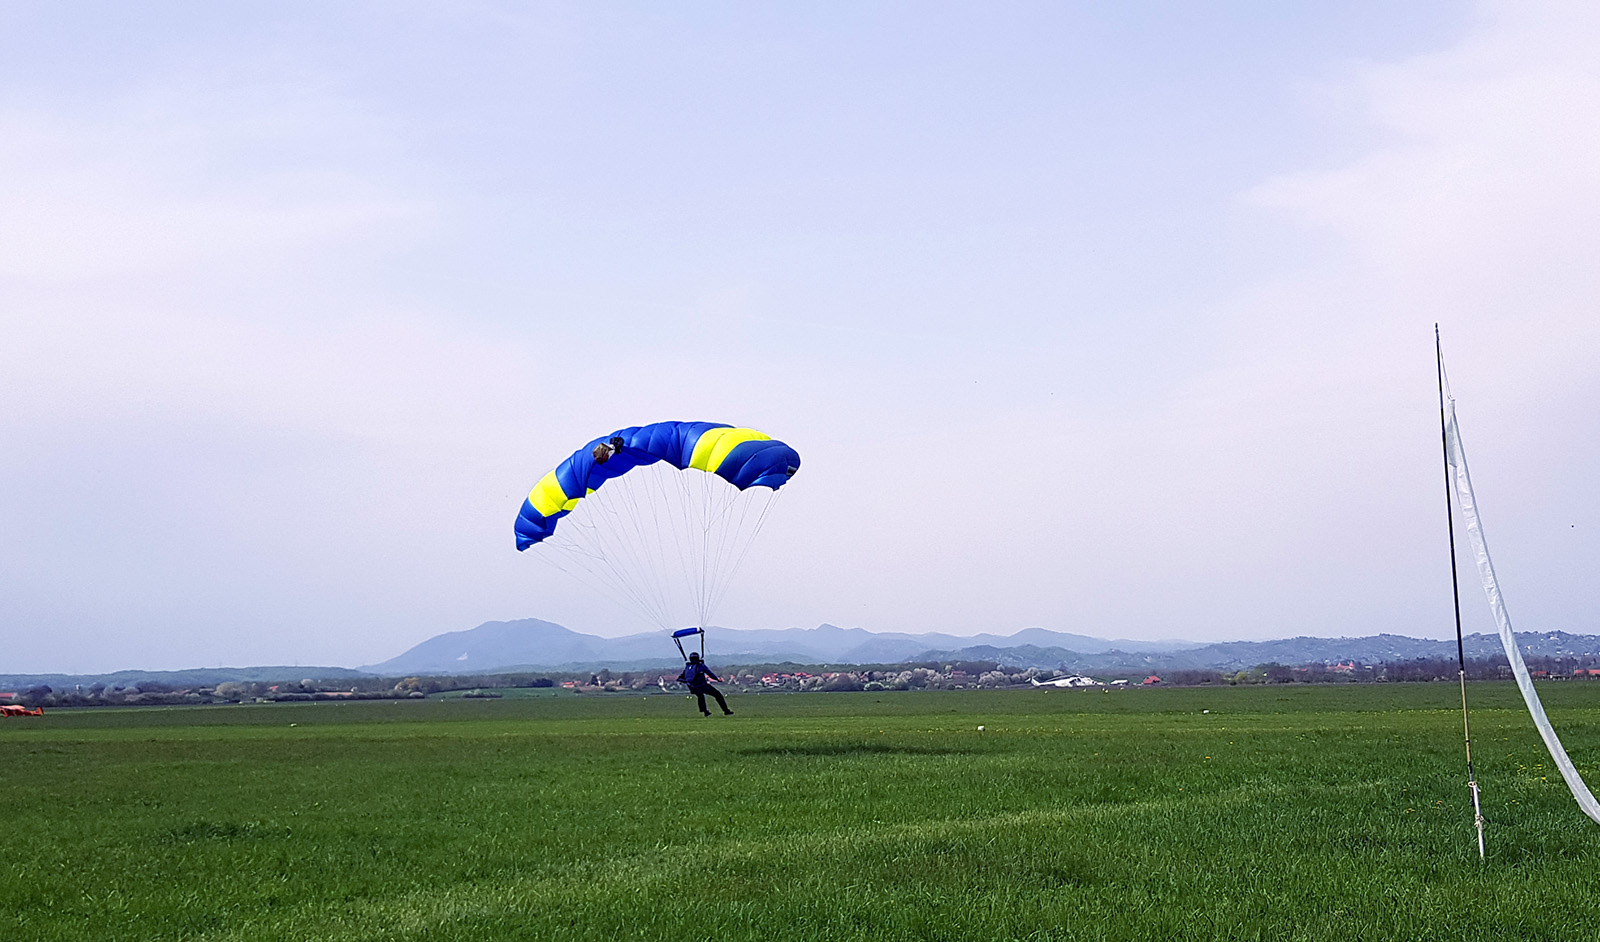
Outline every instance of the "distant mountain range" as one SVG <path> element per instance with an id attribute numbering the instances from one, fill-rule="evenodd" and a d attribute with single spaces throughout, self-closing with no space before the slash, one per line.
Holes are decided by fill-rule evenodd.
<path id="1" fill-rule="evenodd" d="M 1285 664 L 1398 661 L 1455 656 L 1455 642 L 1386 634 L 1351 638 L 1298 637 L 1280 640 L 1209 643 L 1111 640 L 1032 627 L 1008 636 L 882 633 L 825 624 L 813 629 L 709 629 L 707 659 L 716 663 L 884 664 L 936 660 L 992 660 L 1008 665 L 1083 671 L 1132 671 L 1150 669 L 1205 669 L 1236 670 L 1273 662 Z M 438 635 L 389 660 L 361 669 L 377 674 L 478 673 L 508 670 L 650 669 L 672 667 L 681 662 L 665 633 L 643 633 L 611 639 L 578 633 L 546 620 L 488 622 L 474 629 Z M 1600 655 L 1600 636 L 1552 633 L 1519 635 L 1525 654 L 1540 656 Z M 1485 658 L 1503 654 L 1497 635 L 1475 634 L 1465 638 L 1468 657 Z"/>
<path id="2" fill-rule="evenodd" d="M 757 663 L 852 664 L 889 663 L 946 656 L 966 657 L 959 650 L 978 645 L 1010 650 L 1024 647 L 1092 654 L 1120 651 L 1148 654 L 1186 650 L 1197 646 L 1186 642 L 1111 641 L 1034 627 L 1009 636 L 883 633 L 824 624 L 814 629 L 709 629 L 707 657 L 723 663 Z M 361 669 L 380 674 L 456 673 L 526 668 L 579 670 L 599 667 L 648 669 L 682 664 L 674 647 L 664 631 L 606 638 L 574 632 L 558 624 L 538 619 L 486 623 L 473 629 L 438 635 L 389 660 Z"/>
<path id="3" fill-rule="evenodd" d="M 1038 628 L 1027 628 L 1008 636 L 882 633 L 825 624 L 813 629 L 708 629 L 707 659 L 715 665 L 775 664 L 844 665 L 940 661 L 996 661 L 1009 666 L 1058 669 L 1091 674 L 1186 669 L 1240 670 L 1267 663 L 1295 665 L 1357 661 L 1370 664 L 1432 658 L 1455 659 L 1454 641 L 1419 639 L 1390 634 L 1343 638 L 1297 637 L 1279 640 L 1208 643 L 1111 640 Z M 485 623 L 476 628 L 437 635 L 386 661 L 355 669 L 335 667 L 273 667 L 211 668 L 174 671 L 129 671 L 89 676 L 56 674 L 0 675 L 0 691 L 25 689 L 42 683 L 58 688 L 91 682 L 124 685 L 150 680 L 176 686 L 207 685 L 229 680 L 273 682 L 377 675 L 478 674 L 509 672 L 676 669 L 682 662 L 665 631 L 607 638 L 575 632 L 551 621 L 531 619 Z M 1518 635 L 1524 654 L 1531 656 L 1600 657 L 1600 636 L 1557 632 Z M 1464 639 L 1468 658 L 1492 658 L 1504 655 L 1497 635 L 1473 634 Z"/>

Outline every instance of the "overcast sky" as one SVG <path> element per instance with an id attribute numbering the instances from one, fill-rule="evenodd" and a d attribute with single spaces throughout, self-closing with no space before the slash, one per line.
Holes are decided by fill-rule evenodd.
<path id="1" fill-rule="evenodd" d="M 1439 321 L 1489 539 L 1518 629 L 1596 632 L 1600 515 L 1593 493 L 1600 425 L 1600 9 L 1589 3 L 979 3 L 3 2 L 0 10 L 0 673 L 284 663 L 354 665 L 383 660 L 436 633 L 529 616 L 606 636 L 652 629 L 629 609 L 513 549 L 512 521 L 531 484 L 584 441 L 621 426 L 678 418 L 752 425 L 791 443 L 805 459 L 714 621 L 729 626 L 1008 633 L 1032 626 L 1110 637 L 1212 640 L 1392 632 L 1440 638 L 1452 633 L 1432 328 Z M 1467 630 L 1491 629 L 1468 579 Z"/>

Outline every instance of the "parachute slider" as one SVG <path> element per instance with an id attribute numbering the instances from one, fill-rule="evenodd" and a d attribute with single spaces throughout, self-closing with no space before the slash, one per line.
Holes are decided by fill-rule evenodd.
<path id="1" fill-rule="evenodd" d="M 700 635 L 700 653 L 703 660 L 704 654 L 704 636 L 705 632 L 703 627 L 692 627 L 675 630 L 672 634 L 672 638 L 677 646 L 683 659 L 687 662 L 688 656 L 683 644 L 682 638 L 696 635 Z"/>

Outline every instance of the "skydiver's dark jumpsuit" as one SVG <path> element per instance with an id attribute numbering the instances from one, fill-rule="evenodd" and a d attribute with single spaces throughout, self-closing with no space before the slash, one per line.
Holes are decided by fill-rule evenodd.
<path id="1" fill-rule="evenodd" d="M 691 691 L 696 695 L 699 708 L 703 715 L 710 716 L 710 711 L 706 708 L 705 696 L 709 693 L 716 701 L 725 715 L 731 715 L 732 711 L 728 707 L 722 694 L 711 684 L 709 680 L 720 680 L 702 661 L 692 661 L 686 664 L 678 680 L 688 685 Z"/>

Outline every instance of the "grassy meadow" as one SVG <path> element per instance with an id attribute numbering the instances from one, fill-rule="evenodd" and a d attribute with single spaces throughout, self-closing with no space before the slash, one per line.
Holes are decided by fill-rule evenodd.
<path id="1" fill-rule="evenodd" d="M 553 696 L 55 711 L 38 720 L 0 720 L 0 829 L 7 859 L 0 894 L 2 940 L 900 940 L 1076 939 L 1571 940 L 1600 937 L 1600 831 L 1572 803 L 1509 683 L 1472 687 L 1475 748 L 1489 826 L 1489 860 L 1478 862 L 1465 781 L 1457 687 L 1451 684 L 1084 690 L 729 695 L 737 716 L 702 719 L 682 696 Z M 1542 688 L 1553 721 L 1591 783 L 1600 784 L 1600 683 L 1568 682 Z"/>

